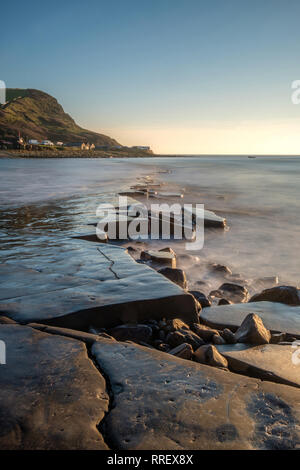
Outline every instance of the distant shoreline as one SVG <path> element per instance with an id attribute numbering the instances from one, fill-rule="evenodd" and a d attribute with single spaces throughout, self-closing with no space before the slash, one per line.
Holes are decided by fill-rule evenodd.
<path id="1" fill-rule="evenodd" d="M 103 150 L 79 150 L 75 149 L 69 150 L 47 150 L 49 149 L 35 151 L 33 150 L 0 150 L 0 158 L 40 158 L 44 159 L 53 158 L 119 158 L 165 158 L 186 157 L 190 158 L 205 157 L 243 157 L 247 158 L 266 157 L 283 157 L 287 158 L 292 157 L 300 157 L 300 155 L 274 154 L 262 154 L 264 155 L 254 154 L 250 155 L 244 154 L 156 154 L 151 151 L 148 151 L 140 149 L 125 149 Z"/>
<path id="2" fill-rule="evenodd" d="M 73 149 L 68 150 L 64 149 L 65 150 L 44 149 L 46 150 L 0 150 L 0 158 L 48 158 L 111 158 L 128 158 L 151 157 L 158 156 L 149 151 L 138 149 L 125 149 L 103 150 L 81 150 Z"/>

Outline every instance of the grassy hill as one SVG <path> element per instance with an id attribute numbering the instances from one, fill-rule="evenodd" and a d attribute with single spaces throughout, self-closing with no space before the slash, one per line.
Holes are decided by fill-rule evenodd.
<path id="1" fill-rule="evenodd" d="M 109 145 L 107 146 L 119 145 L 117 141 L 107 136 L 84 129 L 77 125 L 70 115 L 64 112 L 62 107 L 57 100 L 48 94 L 38 90 L 32 89 L 7 89 L 7 98 L 8 102 L 5 105 L 0 107 L 0 139 L 8 140 L 18 136 L 18 132 L 29 139 L 35 139 L 39 140 L 48 139 L 54 142 L 58 141 L 62 141 L 66 143 L 87 141 L 96 145 Z"/>

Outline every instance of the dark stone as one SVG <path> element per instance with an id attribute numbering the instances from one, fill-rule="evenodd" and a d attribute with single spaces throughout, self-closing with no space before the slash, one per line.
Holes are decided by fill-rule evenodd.
<path id="1" fill-rule="evenodd" d="M 203 308 L 212 306 L 211 305 L 211 303 L 209 299 L 203 293 L 199 291 L 195 291 L 193 290 L 188 292 L 193 295 L 198 302 L 199 302 L 202 307 Z"/>
<path id="2" fill-rule="evenodd" d="M 232 302 L 224 298 L 221 298 L 218 303 L 218 305 L 228 305 L 232 304 Z"/>
<path id="3" fill-rule="evenodd" d="M 159 264 L 162 264 L 170 266 L 172 268 L 176 268 L 176 257 L 174 254 L 167 251 L 162 251 L 148 250 L 146 251 L 142 251 L 140 256 L 141 260 L 146 261 L 152 261 Z"/>
<path id="4" fill-rule="evenodd" d="M 230 344 L 234 344 L 236 343 L 236 339 L 235 335 L 230 329 L 226 328 L 225 328 L 221 334 L 226 343 Z"/>
<path id="5" fill-rule="evenodd" d="M 249 293 L 247 289 L 243 286 L 237 284 L 229 283 L 224 283 L 219 287 L 218 291 L 222 293 L 222 297 L 235 303 L 243 302 L 247 301 L 249 297 Z"/>
<path id="6" fill-rule="evenodd" d="M 191 360 L 193 356 L 193 349 L 191 345 L 187 343 L 184 343 L 174 348 L 169 351 L 169 354 L 182 358 L 182 359 Z"/>
<path id="7" fill-rule="evenodd" d="M 214 335 L 219 335 L 219 334 L 218 330 L 213 329 L 202 324 L 193 323 L 191 326 L 191 329 L 202 339 L 206 342 L 211 342 Z"/>
<path id="8" fill-rule="evenodd" d="M 228 267 L 224 265 L 218 264 L 214 264 L 211 266 L 211 270 L 215 273 L 223 275 L 231 275 L 232 273 L 232 272 L 229 267 Z"/>
<path id="9" fill-rule="evenodd" d="M 293 306 L 300 306 L 300 300 L 299 291 L 296 287 L 290 286 L 277 286 L 272 288 L 263 290 L 262 292 L 251 297 L 250 302 L 257 302 L 264 301 L 277 302 Z"/>
<path id="10" fill-rule="evenodd" d="M 167 278 L 171 281 L 178 285 L 183 289 L 187 289 L 187 281 L 185 273 L 182 269 L 165 267 L 165 268 L 160 269 L 158 272 Z"/>
<path id="11" fill-rule="evenodd" d="M 271 338 L 271 334 L 269 330 L 265 327 L 260 317 L 257 314 L 249 313 L 241 325 L 238 329 L 235 334 L 235 338 L 237 342 L 244 343 L 253 344 L 257 345 L 269 343 Z"/>
<path id="12" fill-rule="evenodd" d="M 195 351 L 194 356 L 194 360 L 197 362 L 215 367 L 224 368 L 226 369 L 228 367 L 228 363 L 226 359 L 219 353 L 215 346 L 211 345 L 203 345 Z"/>
<path id="13" fill-rule="evenodd" d="M 225 344 L 226 342 L 224 338 L 223 340 L 223 337 L 218 334 L 214 334 L 216 335 L 213 335 L 212 340 L 213 344 L 218 345 Z"/>
<path id="14" fill-rule="evenodd" d="M 141 342 L 139 341 L 145 342 L 149 341 L 152 335 L 152 330 L 150 326 L 144 325 L 136 325 L 128 324 L 126 325 L 120 325 L 110 330 L 110 333 L 116 340 L 121 341 L 130 340 L 128 341 Z"/>
<path id="15" fill-rule="evenodd" d="M 169 333 L 166 339 L 167 343 L 173 348 L 178 346 L 184 343 L 186 343 L 190 344 L 193 348 L 194 349 L 196 349 L 201 346 L 204 342 L 200 337 L 191 331 L 190 331 L 180 330 L 182 331 L 177 331 Z"/>
<path id="16" fill-rule="evenodd" d="M 26 326 L 12 325 L 0 325 L 0 339 L 6 343 L 7 358 L 6 365 L 1 365 L 0 382 L 0 450 L 103 450 L 108 449 L 97 426 L 103 419 L 108 410 L 109 398 L 106 392 L 105 380 L 88 357 L 85 343 L 76 340 L 42 332 Z"/>

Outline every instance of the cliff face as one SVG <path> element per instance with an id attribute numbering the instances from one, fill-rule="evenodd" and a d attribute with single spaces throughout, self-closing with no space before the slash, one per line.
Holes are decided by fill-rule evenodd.
<path id="1" fill-rule="evenodd" d="M 7 95 L 8 103 L 0 108 L 0 139 L 8 139 L 18 136 L 19 130 L 21 135 L 31 139 L 35 139 L 39 140 L 48 139 L 54 142 L 58 141 L 62 141 L 66 143 L 87 141 L 96 145 L 107 145 L 109 146 L 118 145 L 117 141 L 107 136 L 84 129 L 77 125 L 70 115 L 64 112 L 62 107 L 55 98 L 41 91 L 32 89 L 7 89 Z"/>

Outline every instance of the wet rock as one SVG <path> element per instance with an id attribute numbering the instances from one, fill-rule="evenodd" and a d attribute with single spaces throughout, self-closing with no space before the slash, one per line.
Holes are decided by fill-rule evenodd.
<path id="1" fill-rule="evenodd" d="M 240 327 L 235 334 L 236 341 L 242 343 L 246 343 L 258 345 L 265 344 L 269 343 L 271 338 L 271 334 L 269 330 L 265 327 L 260 317 L 254 313 L 250 313 L 245 319 Z"/>
<path id="2" fill-rule="evenodd" d="M 211 267 L 211 271 L 212 271 L 216 274 L 227 276 L 225 275 L 231 275 L 232 273 L 232 272 L 229 267 L 225 266 L 226 265 L 217 264 L 213 264 Z"/>
<path id="3" fill-rule="evenodd" d="M 57 253 L 52 256 L 48 253 L 38 259 L 26 260 L 26 263 L 31 264 L 40 271 L 24 268 L 11 264 L 0 267 L 0 312 L 18 322 L 26 323 L 34 322 L 76 329 L 87 330 L 89 326 L 102 327 L 112 327 L 122 323 L 134 322 L 141 323 L 150 317 L 163 317 L 174 318 L 174 312 L 180 312 L 180 317 L 187 321 L 198 321 L 197 306 L 193 297 L 145 264 L 139 264 L 124 250 L 114 246 L 104 245 L 99 246 L 93 243 L 68 240 L 68 246 L 61 248 L 61 253 L 56 246 Z M 70 276 L 71 272 L 77 275 Z"/>
<path id="4" fill-rule="evenodd" d="M 234 344 L 236 343 L 236 339 L 235 335 L 230 329 L 226 328 L 225 328 L 221 334 L 226 343 L 230 344 Z"/>
<path id="5" fill-rule="evenodd" d="M 218 305 L 228 305 L 233 303 L 231 301 L 224 298 L 221 298 L 218 303 Z"/>
<path id="6" fill-rule="evenodd" d="M 7 364 L 1 364 L 0 383 L 0 450 L 109 450 L 98 428 L 108 410 L 109 398 L 106 392 L 106 384 L 104 379 L 88 356 L 86 346 L 82 341 L 42 332 L 27 326 L 0 324 L 0 339 L 5 342 L 7 353 Z"/>
<path id="7" fill-rule="evenodd" d="M 212 307 L 203 309 L 201 313 L 201 321 L 207 326 L 221 330 L 225 328 L 228 328 L 234 331 L 238 329 L 238 328 L 249 313 L 255 313 L 260 316 L 266 328 L 274 333 L 285 332 L 291 337 L 300 338 L 300 307 L 292 307 L 280 303 L 268 302 L 254 302 L 252 303 L 246 303 Z"/>
<path id="8" fill-rule="evenodd" d="M 164 251 L 159 251 L 150 250 L 146 251 L 142 251 L 140 256 L 141 260 L 148 261 L 154 261 L 155 263 L 168 265 L 172 268 L 176 268 L 176 256 L 172 253 Z"/>
<path id="9" fill-rule="evenodd" d="M 106 342 L 102 344 L 96 343 L 91 347 L 94 359 L 109 380 L 114 398 L 114 406 L 107 415 L 105 421 L 107 436 L 117 450 L 180 450 L 184 449 L 195 450 L 212 449 L 216 450 L 251 449 L 296 449 L 300 442 L 300 393 L 295 388 L 247 377 L 191 361 L 187 361 L 159 351 L 123 343 Z"/>
<path id="10" fill-rule="evenodd" d="M 34 323 L 31 323 L 27 325 L 35 329 L 51 334 L 56 335 L 63 336 L 79 340 L 89 345 L 91 345 L 100 338 L 99 337 L 108 339 L 112 341 L 117 341 L 112 337 L 104 332 L 99 332 L 95 331 L 94 333 L 90 332 L 89 333 L 82 331 L 74 330 L 66 328 L 62 328 L 58 327 Z"/>
<path id="11" fill-rule="evenodd" d="M 191 345 L 194 350 L 201 346 L 204 342 L 200 337 L 191 331 L 180 330 L 182 331 L 177 331 L 169 333 L 166 339 L 167 343 L 172 347 L 174 348 L 184 343 L 187 343 Z"/>
<path id="12" fill-rule="evenodd" d="M 160 351 L 165 352 L 169 352 L 170 350 L 170 346 L 166 343 L 161 343 L 157 345 L 157 349 Z"/>
<path id="13" fill-rule="evenodd" d="M 262 292 L 251 297 L 250 302 L 257 302 L 264 301 L 277 302 L 293 306 L 297 306 L 300 305 L 300 298 L 299 291 L 296 287 L 290 286 L 279 286 L 268 289 L 263 290 Z"/>
<path id="14" fill-rule="evenodd" d="M 161 269 L 158 272 L 166 277 L 171 281 L 175 283 L 184 289 L 187 289 L 187 281 L 185 273 L 182 269 L 166 267 Z"/>
<path id="15" fill-rule="evenodd" d="M 198 291 L 193 290 L 188 292 L 193 295 L 195 299 L 199 302 L 202 308 L 210 307 L 211 305 L 211 303 L 209 299 L 207 298 L 205 294 L 199 291 Z"/>
<path id="16" fill-rule="evenodd" d="M 286 333 L 282 333 L 283 332 L 279 333 L 273 333 L 271 334 L 271 338 L 270 343 L 272 344 L 276 344 L 281 343 L 285 341 L 287 336 Z"/>
<path id="17" fill-rule="evenodd" d="M 226 342 L 223 338 L 223 337 L 218 334 L 214 334 L 216 335 L 213 335 L 212 340 L 213 344 L 219 345 L 224 344 L 226 344 Z"/>
<path id="18" fill-rule="evenodd" d="M 139 342 L 141 341 L 147 343 L 152 335 L 152 330 L 150 326 L 140 324 L 136 325 L 130 324 L 124 324 L 126 325 L 121 325 L 114 328 L 109 331 L 109 332 L 116 340 L 121 341 L 127 340 L 135 342 Z"/>
<path id="19" fill-rule="evenodd" d="M 138 251 L 135 247 L 129 246 L 125 249 L 127 249 L 127 251 L 132 252 L 137 252 Z"/>
<path id="20" fill-rule="evenodd" d="M 184 343 L 170 350 L 169 353 L 175 356 L 182 358 L 182 359 L 191 360 L 193 356 L 193 349 L 191 345 L 187 343 Z"/>
<path id="21" fill-rule="evenodd" d="M 176 254 L 174 250 L 170 247 L 166 247 L 158 250 L 160 252 L 166 252 L 172 254 L 175 258 L 176 256 Z"/>
<path id="22" fill-rule="evenodd" d="M 190 328 L 186 323 L 181 320 L 177 318 L 176 319 L 172 319 L 167 321 L 165 325 L 165 327 L 166 331 L 170 332 L 177 331 L 185 330 L 189 331 L 190 329 Z"/>
<path id="23" fill-rule="evenodd" d="M 197 362 L 215 367 L 222 368 L 226 368 L 228 367 L 228 363 L 224 356 L 222 356 L 216 348 L 215 346 L 211 345 L 204 345 L 197 349 L 194 354 L 194 360 Z"/>
<path id="24" fill-rule="evenodd" d="M 166 336 L 165 331 L 163 330 L 159 330 L 158 335 L 158 336 L 160 340 L 164 340 Z"/>
<path id="25" fill-rule="evenodd" d="M 299 366 L 293 360 L 293 355 L 297 349 L 292 348 L 290 344 L 284 345 L 272 345 L 272 344 L 256 346 L 244 345 L 239 343 L 235 345 L 217 346 L 218 350 L 228 361 L 230 370 L 239 373 L 245 374 L 272 382 L 280 383 L 300 388 L 300 381 Z"/>
<path id="26" fill-rule="evenodd" d="M 215 329 L 213 329 L 202 324 L 194 323 L 191 325 L 191 329 L 205 342 L 211 342 L 214 335 L 219 335 L 219 332 Z"/>
<path id="27" fill-rule="evenodd" d="M 247 289 L 243 286 L 237 284 L 229 283 L 224 283 L 219 287 L 218 291 L 222 293 L 222 298 L 224 298 L 235 303 L 245 302 L 247 301 L 249 297 L 249 293 Z"/>
<path id="28" fill-rule="evenodd" d="M 197 224 L 202 223 L 203 223 L 204 220 L 204 227 L 221 228 L 225 229 L 226 225 L 226 219 L 217 215 L 212 211 L 208 210 L 200 210 L 196 208 L 198 207 L 193 207 L 190 209 L 187 207 L 184 209 L 191 214 L 193 222 Z"/>

